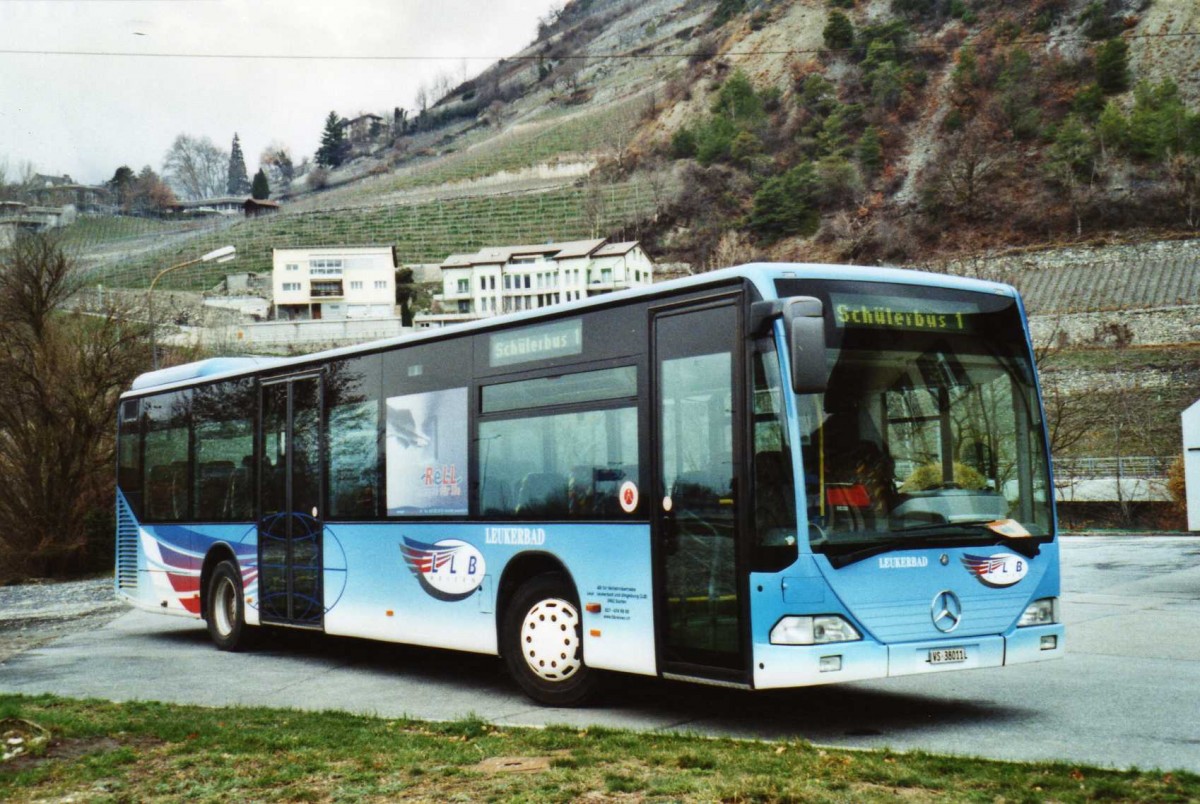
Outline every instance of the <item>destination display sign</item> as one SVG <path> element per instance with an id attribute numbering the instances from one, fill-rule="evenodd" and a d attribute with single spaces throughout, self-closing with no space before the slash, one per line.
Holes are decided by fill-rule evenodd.
<path id="1" fill-rule="evenodd" d="M 835 325 L 839 328 L 866 328 L 929 332 L 968 332 L 974 330 L 980 311 L 978 305 L 965 301 L 958 301 L 841 294 L 833 293 L 830 297 Z"/>
<path id="2" fill-rule="evenodd" d="M 492 334 L 490 339 L 489 360 L 490 366 L 497 367 L 546 359 L 581 354 L 583 345 L 581 318 Z"/>

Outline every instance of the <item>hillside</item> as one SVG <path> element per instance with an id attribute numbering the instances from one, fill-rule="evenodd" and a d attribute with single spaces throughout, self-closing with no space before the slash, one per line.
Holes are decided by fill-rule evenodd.
<path id="1" fill-rule="evenodd" d="M 298 178 L 275 219 L 173 223 L 124 219 L 78 227 L 70 236 L 99 284 L 137 287 L 156 269 L 227 241 L 239 246 L 238 270 L 267 270 L 273 246 L 394 243 L 405 262 L 440 262 L 447 254 L 495 243 L 607 235 L 641 238 L 658 260 L 690 263 L 696 271 L 757 257 L 921 265 L 987 248 L 1056 245 L 1138 227 L 1154 232 L 1193 231 L 1200 222 L 1200 48 L 1200 7 L 1188 0 L 1129 3 L 1046 0 L 1023 4 L 929 0 L 690 0 L 574 0 L 524 51 L 489 68 L 440 99 L 397 135 L 375 140 L 339 170 Z M 215 272 L 168 277 L 177 287 L 208 288 L 219 278 Z"/>

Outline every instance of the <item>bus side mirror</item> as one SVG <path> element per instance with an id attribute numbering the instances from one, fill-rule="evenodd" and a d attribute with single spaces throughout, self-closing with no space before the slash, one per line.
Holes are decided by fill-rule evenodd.
<path id="1" fill-rule="evenodd" d="M 782 318 L 789 347 L 792 373 L 792 385 L 795 393 L 822 393 L 827 389 L 826 349 L 822 302 L 817 298 L 800 296 L 777 300 L 755 302 L 751 305 L 748 330 L 751 336 L 756 337 L 769 333 L 774 318 Z"/>
<path id="2" fill-rule="evenodd" d="M 796 394 L 823 393 L 827 388 L 826 348 L 823 306 L 820 300 L 809 297 L 794 297 L 784 301 L 783 318 L 790 346 L 791 373 L 793 390 Z"/>

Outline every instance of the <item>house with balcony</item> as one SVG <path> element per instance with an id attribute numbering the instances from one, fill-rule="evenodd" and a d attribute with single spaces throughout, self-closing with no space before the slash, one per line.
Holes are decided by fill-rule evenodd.
<path id="1" fill-rule="evenodd" d="M 69 206 L 80 214 L 110 214 L 113 210 L 112 194 L 108 188 L 101 186 L 84 185 L 73 181 L 69 175 L 55 176 L 36 174 L 30 182 L 28 193 L 37 205 L 44 208 L 64 208 Z"/>
<path id="2" fill-rule="evenodd" d="M 450 255 L 441 265 L 442 293 L 434 295 L 435 311 L 415 316 L 414 325 L 418 327 L 438 327 L 513 312 L 575 302 L 601 294 L 652 283 L 654 266 L 637 241 L 611 243 L 602 239 L 485 248 L 473 254 Z"/>
<path id="3" fill-rule="evenodd" d="M 393 317 L 395 309 L 395 279 L 396 263 L 394 249 L 390 246 L 336 247 L 277 249 L 273 250 L 272 293 L 275 319 L 288 321 L 377 318 Z"/>

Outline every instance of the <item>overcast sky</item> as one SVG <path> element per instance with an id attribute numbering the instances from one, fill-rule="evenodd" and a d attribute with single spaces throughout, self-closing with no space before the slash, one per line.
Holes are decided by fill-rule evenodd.
<path id="1" fill-rule="evenodd" d="M 492 59 L 518 52 L 535 37 L 538 18 L 562 0 L 0 0 L 0 164 L 7 164 L 10 181 L 22 163 L 31 162 L 41 174 L 69 174 L 80 183 L 107 181 L 125 163 L 136 171 L 148 164 L 160 172 L 165 152 L 178 133 L 209 137 L 225 151 L 237 131 L 250 174 L 257 170 L 259 153 L 274 140 L 289 146 L 295 162 L 316 152 L 325 117 L 331 109 L 344 116 L 416 107 L 417 86 L 447 72 L 457 80 L 480 72 Z M 293 59 L 211 58 L 243 55 L 298 56 Z M 327 57 L 384 56 L 391 60 L 333 60 Z M 67 52 L 153 55 L 71 55 Z"/>

